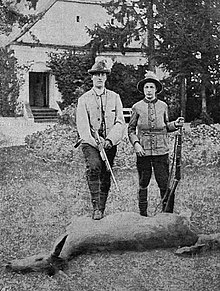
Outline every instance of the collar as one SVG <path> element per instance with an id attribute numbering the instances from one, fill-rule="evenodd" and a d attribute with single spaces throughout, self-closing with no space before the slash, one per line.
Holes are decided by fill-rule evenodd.
<path id="1" fill-rule="evenodd" d="M 157 102 L 159 100 L 156 98 L 152 100 L 153 101 L 148 100 L 145 98 L 142 100 L 147 103 L 153 103 L 153 104 Z"/>
<path id="2" fill-rule="evenodd" d="M 94 87 L 92 89 L 96 96 L 99 97 L 100 97 L 106 94 L 106 88 L 104 88 L 103 92 L 99 95 L 96 91 Z"/>

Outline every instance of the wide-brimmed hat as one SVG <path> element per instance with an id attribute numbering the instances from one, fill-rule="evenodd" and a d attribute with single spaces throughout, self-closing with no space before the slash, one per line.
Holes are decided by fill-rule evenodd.
<path id="1" fill-rule="evenodd" d="M 155 84 L 156 86 L 156 93 L 160 93 L 163 89 L 163 85 L 162 84 L 159 80 L 154 72 L 150 71 L 148 71 L 147 73 L 146 71 L 145 78 L 138 82 L 137 87 L 138 91 L 142 93 L 143 93 L 143 89 L 144 85 L 148 82 L 151 82 Z"/>
<path id="2" fill-rule="evenodd" d="M 94 64 L 91 69 L 90 69 L 87 71 L 91 74 L 99 73 L 103 73 L 110 74 L 111 73 L 111 69 L 109 67 L 107 61 L 106 62 L 103 58 L 102 60 L 97 60 Z"/>

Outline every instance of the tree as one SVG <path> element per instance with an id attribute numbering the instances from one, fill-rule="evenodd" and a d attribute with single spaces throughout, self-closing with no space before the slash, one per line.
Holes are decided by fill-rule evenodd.
<path id="1" fill-rule="evenodd" d="M 94 28 L 87 28 L 89 34 L 92 38 L 92 45 L 93 49 L 99 52 L 106 48 L 110 48 L 112 50 L 117 49 L 123 53 L 121 54 L 125 54 L 126 50 L 131 42 L 135 39 L 140 41 L 143 51 L 148 52 L 148 70 L 155 70 L 154 51 L 155 44 L 154 33 L 154 13 L 153 9 L 154 1 L 152 0 L 126 1 L 128 0 L 118 0 L 116 1 L 112 0 L 103 5 L 106 9 L 109 15 L 111 15 L 117 20 L 112 22 L 107 22 L 103 27 L 98 24 L 96 24 Z M 147 40 L 145 38 L 148 33 Z"/>
<path id="2" fill-rule="evenodd" d="M 91 79 L 88 73 L 88 69 L 92 67 L 94 60 L 91 55 L 87 52 L 77 52 L 73 50 L 69 50 L 62 53 L 50 53 L 49 55 L 50 59 L 47 64 L 51 71 L 51 72 L 55 77 L 58 88 L 62 95 L 63 101 L 61 107 L 63 108 L 73 103 L 76 104 L 77 100 L 79 96 L 90 88 L 91 84 Z"/>
<path id="3" fill-rule="evenodd" d="M 143 74 L 143 73 L 146 69 L 146 66 L 139 66 L 136 68 L 132 65 L 125 65 L 121 63 L 120 63 L 115 62 L 112 68 L 112 71 L 109 77 L 108 77 L 106 86 L 110 89 L 116 92 L 120 95 L 123 105 L 123 107 L 127 108 L 132 107 L 134 103 L 142 99 L 143 95 L 139 92 L 137 90 L 137 82 L 142 78 Z"/>
<path id="4" fill-rule="evenodd" d="M 104 5 L 109 13 L 117 20 L 118 25 L 112 28 L 118 33 L 123 30 L 122 46 L 117 45 L 118 48 L 127 46 L 135 36 L 141 36 L 142 33 L 148 32 L 148 45 L 142 44 L 142 48 L 149 60 L 153 60 L 157 65 L 161 65 L 170 72 L 171 76 L 179 80 L 179 86 L 182 108 L 185 113 L 186 97 L 187 90 L 196 83 L 202 102 L 202 112 L 207 114 L 206 97 L 206 91 L 215 83 L 219 76 L 219 56 L 220 40 L 219 35 L 220 9 L 220 0 L 163 0 L 141 1 L 131 0 L 130 2 L 123 0 L 114 0 Z M 93 30 L 88 30 L 93 39 L 96 43 L 101 40 L 102 47 L 112 44 L 110 31 L 112 26 L 108 23 L 105 27 L 97 27 Z M 153 67 L 150 62 L 149 68 Z M 125 33 L 129 30 L 128 34 Z"/>
<path id="5" fill-rule="evenodd" d="M 174 0 L 170 1 L 162 1 L 158 7 L 159 12 L 157 18 L 158 27 L 156 32 L 161 40 L 158 47 L 157 62 L 163 65 L 171 74 L 180 78 L 182 91 L 185 86 L 186 79 L 188 83 L 188 88 L 195 85 L 196 79 L 196 86 L 202 101 L 202 113 L 207 114 L 206 97 L 206 92 L 210 87 L 212 83 L 219 73 L 219 62 L 218 57 L 220 46 L 219 30 L 220 16 L 219 12 L 220 5 L 220 1 L 216 1 L 208 0 L 204 1 L 198 0 L 183 0 L 181 1 Z M 182 100 L 182 107 L 185 111 L 185 100 Z M 216 76 L 211 72 L 214 71 Z"/>
<path id="6" fill-rule="evenodd" d="M 19 93 L 19 81 L 17 75 L 17 61 L 13 54 L 13 51 L 2 48 L 0 50 L 0 58 L 1 62 L 0 69 L 0 115 L 3 116 L 14 116 L 17 102 L 17 100 Z"/>
<path id="7" fill-rule="evenodd" d="M 76 104 L 79 96 L 92 87 L 91 77 L 88 73 L 88 71 L 92 66 L 94 62 L 92 54 L 87 52 L 81 52 L 72 50 L 61 53 L 50 53 L 50 59 L 47 64 L 51 71 L 51 72 L 55 77 L 58 88 L 62 95 L 63 101 L 60 107 L 64 108 L 72 104 Z M 124 107 L 131 107 L 135 101 L 141 100 L 142 96 L 137 91 L 136 85 L 145 68 L 142 65 L 137 68 L 131 65 L 125 65 L 115 62 L 112 68 L 112 73 L 107 77 L 106 87 L 120 94 Z"/>
<path id="8" fill-rule="evenodd" d="M 20 82 L 17 74 L 19 69 L 18 67 L 17 60 L 14 55 L 14 52 L 7 47 L 0 47 L 0 62 L 1 60 L 0 69 L 0 115 L 5 116 L 14 116 L 18 98 L 19 94 L 19 88 Z M 22 27 L 30 18 L 21 14 L 17 12 L 13 9 L 11 9 L 11 1 L 4 1 L 0 0 L 0 33 L 6 36 L 10 34 L 14 25 L 17 24 Z"/>
<path id="9" fill-rule="evenodd" d="M 0 30 L 1 34 L 9 35 L 14 25 L 16 24 L 20 27 L 21 27 L 29 21 L 33 17 L 26 15 L 24 15 L 14 8 L 17 6 L 11 5 L 15 2 L 11 0 L 0 0 Z M 19 1 L 15 1 L 16 3 L 19 3 Z"/>

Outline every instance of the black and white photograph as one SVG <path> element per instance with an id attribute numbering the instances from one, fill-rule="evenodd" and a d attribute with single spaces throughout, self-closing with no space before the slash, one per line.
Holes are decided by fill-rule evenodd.
<path id="1" fill-rule="evenodd" d="M 0 0 L 0 291 L 220 291 L 220 285 L 220 0 Z"/>

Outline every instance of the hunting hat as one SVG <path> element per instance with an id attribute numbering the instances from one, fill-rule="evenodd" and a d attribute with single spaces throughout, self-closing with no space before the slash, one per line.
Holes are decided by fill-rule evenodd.
<path id="1" fill-rule="evenodd" d="M 156 93 L 160 93 L 163 89 L 163 86 L 157 77 L 154 72 L 150 71 L 148 71 L 147 73 L 146 71 L 145 78 L 138 82 L 137 87 L 138 91 L 142 93 L 143 93 L 143 90 L 144 86 L 147 82 L 151 82 L 155 84 L 156 86 Z"/>
<path id="2" fill-rule="evenodd" d="M 97 59 L 91 69 L 88 70 L 89 73 L 93 75 L 93 74 L 98 73 L 103 73 L 110 74 L 111 72 L 111 66 L 110 68 L 109 63 L 107 59 L 101 58 L 103 59 Z"/>

